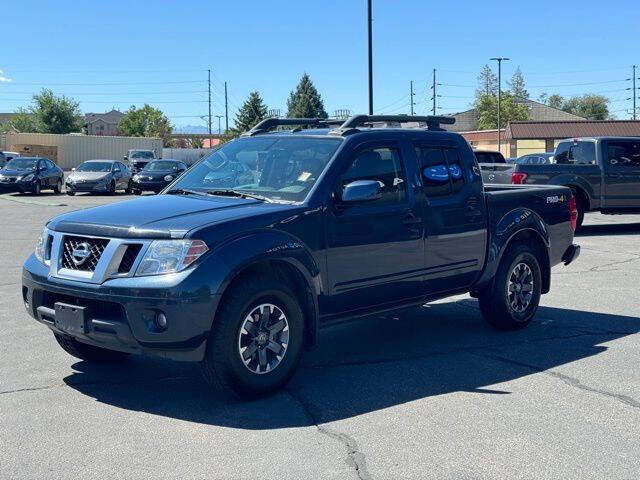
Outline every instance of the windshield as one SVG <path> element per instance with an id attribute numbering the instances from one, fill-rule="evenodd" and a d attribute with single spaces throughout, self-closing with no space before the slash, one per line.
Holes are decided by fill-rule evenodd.
<path id="1" fill-rule="evenodd" d="M 190 169 L 172 188 L 177 189 L 205 191 L 231 189 L 261 195 L 275 201 L 302 201 L 310 190 L 341 143 L 341 139 L 305 138 L 263 137 L 240 139 L 228 143 Z"/>
<path id="2" fill-rule="evenodd" d="M 37 159 L 12 159 L 4 166 L 8 170 L 12 169 L 21 170 L 32 170 L 36 168 L 37 163 Z"/>
<path id="3" fill-rule="evenodd" d="M 130 156 L 130 158 L 154 159 L 154 155 L 153 152 L 149 151 L 135 151 Z"/>
<path id="4" fill-rule="evenodd" d="M 143 171 L 177 171 L 178 167 L 178 164 L 174 162 L 164 161 L 155 161 L 150 163 L 149 163 L 144 167 Z"/>
<path id="5" fill-rule="evenodd" d="M 76 171 L 85 172 L 111 172 L 112 162 L 86 162 L 79 165 L 76 169 Z"/>

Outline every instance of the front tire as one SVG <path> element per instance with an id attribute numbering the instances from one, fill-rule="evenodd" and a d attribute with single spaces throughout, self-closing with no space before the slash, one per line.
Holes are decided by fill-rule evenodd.
<path id="1" fill-rule="evenodd" d="M 37 180 L 34 187 L 33 192 L 34 195 L 40 195 L 41 191 L 41 185 L 40 180 Z"/>
<path id="2" fill-rule="evenodd" d="M 58 344 L 69 354 L 76 358 L 91 362 L 110 362 L 122 360 L 128 356 L 128 353 L 110 350 L 82 343 L 76 340 L 72 337 L 65 336 L 54 332 L 54 336 Z"/>
<path id="3" fill-rule="evenodd" d="M 114 181 L 111 181 L 108 192 L 108 195 L 114 195 L 116 192 L 116 186 Z"/>
<path id="4" fill-rule="evenodd" d="M 301 357 L 304 335 L 304 317 L 295 295 L 286 285 L 267 276 L 246 277 L 241 283 L 237 283 L 223 300 L 214 319 L 208 342 L 205 357 L 201 364 L 204 379 L 214 390 L 233 393 L 242 398 L 252 398 L 267 395 L 283 387 L 293 375 Z"/>
<path id="5" fill-rule="evenodd" d="M 60 194 L 62 190 L 62 180 L 60 179 L 58 179 L 54 188 L 54 190 L 53 188 L 55 194 Z"/>
<path id="6" fill-rule="evenodd" d="M 485 320 L 494 327 L 505 330 L 514 330 L 526 327 L 535 315 L 538 307 L 541 295 L 541 271 L 539 262 L 534 252 L 529 246 L 522 244 L 510 248 L 504 255 L 494 279 L 492 287 L 482 292 L 478 298 L 480 309 Z"/>

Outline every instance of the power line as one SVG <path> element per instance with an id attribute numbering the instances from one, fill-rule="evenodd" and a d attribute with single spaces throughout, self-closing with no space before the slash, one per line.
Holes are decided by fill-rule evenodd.
<path id="1" fill-rule="evenodd" d="M 528 85 L 527 88 L 540 88 L 561 87 L 584 86 L 592 85 L 596 85 L 616 83 L 621 83 L 627 81 L 623 79 L 624 80 L 612 80 L 593 82 L 576 83 L 570 84 L 559 84 L 537 85 Z"/>
<path id="2" fill-rule="evenodd" d="M 183 84 L 206 83 L 202 80 L 185 80 L 183 81 L 173 81 L 151 82 L 124 82 L 86 83 L 53 83 L 31 82 L 19 82 L 8 84 L 12 86 L 14 85 L 53 86 L 96 86 L 119 85 L 158 85 L 179 84 Z"/>

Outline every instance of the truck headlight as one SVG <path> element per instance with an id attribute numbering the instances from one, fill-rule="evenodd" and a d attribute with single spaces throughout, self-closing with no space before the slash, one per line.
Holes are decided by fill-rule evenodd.
<path id="1" fill-rule="evenodd" d="M 46 240 L 48 236 L 48 229 L 44 228 L 36 242 L 36 244 L 34 252 L 35 256 L 39 261 L 43 263 L 45 262 L 45 258 Z"/>
<path id="2" fill-rule="evenodd" d="M 136 271 L 137 276 L 155 275 L 175 273 L 183 270 L 193 263 L 202 255 L 208 251 L 207 245 L 202 240 L 156 240 L 151 243 L 139 265 Z"/>
<path id="3" fill-rule="evenodd" d="M 171 175 L 166 175 L 164 178 L 165 181 L 169 181 L 173 180 L 174 177 Z"/>

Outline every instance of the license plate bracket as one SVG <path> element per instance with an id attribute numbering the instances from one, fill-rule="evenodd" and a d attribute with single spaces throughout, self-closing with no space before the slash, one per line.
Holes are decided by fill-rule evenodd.
<path id="1" fill-rule="evenodd" d="M 55 326 L 60 330 L 66 333 L 73 334 L 87 334 L 86 307 L 75 305 L 67 304 L 60 302 L 56 302 L 54 306 L 55 312 Z"/>

